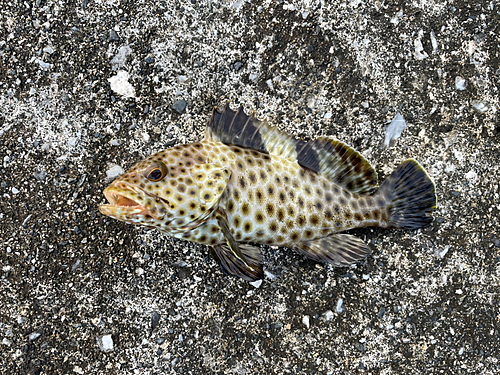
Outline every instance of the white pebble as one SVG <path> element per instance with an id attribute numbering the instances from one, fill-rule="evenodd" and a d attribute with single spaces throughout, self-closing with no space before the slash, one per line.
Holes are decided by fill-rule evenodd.
<path id="1" fill-rule="evenodd" d="M 99 347 L 101 350 L 102 351 L 106 353 L 113 351 L 113 343 L 112 336 L 110 335 L 103 335 L 98 337 L 97 338 L 97 343 Z"/>
<path id="2" fill-rule="evenodd" d="M 489 107 L 487 103 L 480 101 L 473 105 L 473 108 L 479 113 L 484 113 L 488 111 L 489 109 Z"/>
<path id="3" fill-rule="evenodd" d="M 106 175 L 108 179 L 112 179 L 117 177 L 124 173 L 124 172 L 123 168 L 117 165 L 113 165 L 111 168 L 106 171 Z"/>
<path id="4" fill-rule="evenodd" d="M 308 328 L 310 327 L 310 320 L 308 315 L 304 315 L 302 319 L 302 323 Z"/>
<path id="5" fill-rule="evenodd" d="M 18 194 L 19 192 L 20 191 L 16 188 L 14 187 L 13 186 L 11 190 L 13 194 Z"/>
<path id="6" fill-rule="evenodd" d="M 333 316 L 334 316 L 333 312 L 330 310 L 326 311 L 323 315 L 323 317 L 325 321 L 329 321 L 333 320 Z"/>
<path id="7" fill-rule="evenodd" d="M 341 298 L 339 298 L 337 302 L 336 309 L 335 309 L 337 313 L 342 313 L 344 310 L 342 306 L 343 306 L 343 299 Z"/>
<path id="8" fill-rule="evenodd" d="M 389 147 L 391 140 L 395 140 L 399 138 L 402 132 L 405 128 L 406 127 L 406 123 L 403 117 L 398 113 L 396 115 L 389 125 L 386 131 L 385 139 L 384 143 L 386 147 Z"/>
<path id="9" fill-rule="evenodd" d="M 251 282 L 250 281 L 250 285 L 254 286 L 255 288 L 259 288 L 261 285 L 263 281 L 262 279 L 258 280 L 255 281 Z"/>
<path id="10" fill-rule="evenodd" d="M 118 94 L 126 97 L 131 98 L 135 97 L 135 90 L 133 86 L 128 82 L 129 77 L 129 73 L 125 71 L 118 71 L 116 75 L 108 79 L 110 83 L 111 89 Z"/>
<path id="11" fill-rule="evenodd" d="M 456 89 L 461 91 L 465 89 L 467 85 L 467 81 L 463 78 L 460 76 L 456 76 L 455 81 L 455 85 Z"/>

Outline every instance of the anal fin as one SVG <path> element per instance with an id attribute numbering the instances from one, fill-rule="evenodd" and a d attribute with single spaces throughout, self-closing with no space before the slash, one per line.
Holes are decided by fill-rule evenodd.
<path id="1" fill-rule="evenodd" d="M 355 236 L 344 234 L 337 234 L 312 241 L 308 241 L 300 243 L 294 247 L 294 250 L 305 256 L 314 260 L 329 263 L 338 266 L 348 266 L 367 257 L 371 252 L 370 248 L 361 240 Z"/>

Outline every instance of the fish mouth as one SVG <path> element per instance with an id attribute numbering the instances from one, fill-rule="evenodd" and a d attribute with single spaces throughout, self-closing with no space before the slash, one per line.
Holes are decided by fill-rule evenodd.
<path id="1" fill-rule="evenodd" d="M 114 184 L 105 189 L 103 193 L 108 201 L 108 204 L 99 205 L 99 209 L 102 214 L 119 219 L 124 220 L 124 216 L 144 215 L 149 214 L 149 210 L 144 206 L 135 201 L 133 198 L 137 196 L 137 192 L 131 187 L 125 184 L 114 185 Z"/>

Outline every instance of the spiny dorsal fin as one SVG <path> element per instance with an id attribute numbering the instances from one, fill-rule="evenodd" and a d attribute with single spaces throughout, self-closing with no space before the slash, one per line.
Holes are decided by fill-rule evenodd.
<path id="1" fill-rule="evenodd" d="M 355 150 L 341 142 L 323 137 L 309 142 L 297 139 L 271 126 L 265 121 L 258 120 L 253 113 L 249 116 L 245 114 L 242 106 L 236 111 L 231 110 L 228 102 L 221 114 L 215 109 L 207 127 L 206 137 L 214 139 L 226 144 L 249 148 L 273 155 L 294 160 L 300 165 L 323 175 L 330 180 L 359 195 L 367 195 L 373 192 L 377 183 L 377 174 L 367 161 Z"/>

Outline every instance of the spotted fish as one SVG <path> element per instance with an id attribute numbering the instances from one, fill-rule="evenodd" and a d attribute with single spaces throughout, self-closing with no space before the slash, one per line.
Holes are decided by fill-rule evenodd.
<path id="1" fill-rule="evenodd" d="M 326 262 L 338 266 L 347 266 L 368 256 L 371 250 L 363 241 L 352 235 L 339 233 L 350 229 L 369 226 L 414 229 L 428 225 L 432 220 L 431 212 L 436 208 L 435 186 L 423 168 L 413 159 L 406 160 L 377 188 L 377 174 L 370 164 L 356 151 L 342 142 L 324 137 L 308 142 L 293 138 L 251 115 L 246 115 L 242 106 L 235 112 L 227 105 L 222 112 L 214 111 L 207 126 L 205 139 L 201 142 L 176 146 L 159 152 L 138 163 L 103 191 L 109 203 L 99 206 L 102 213 L 116 219 L 157 229 L 173 237 L 209 246 L 213 257 L 227 273 L 249 280 L 257 280 L 263 277 L 263 259 L 259 249 L 249 243 L 289 247 L 314 260 Z"/>

